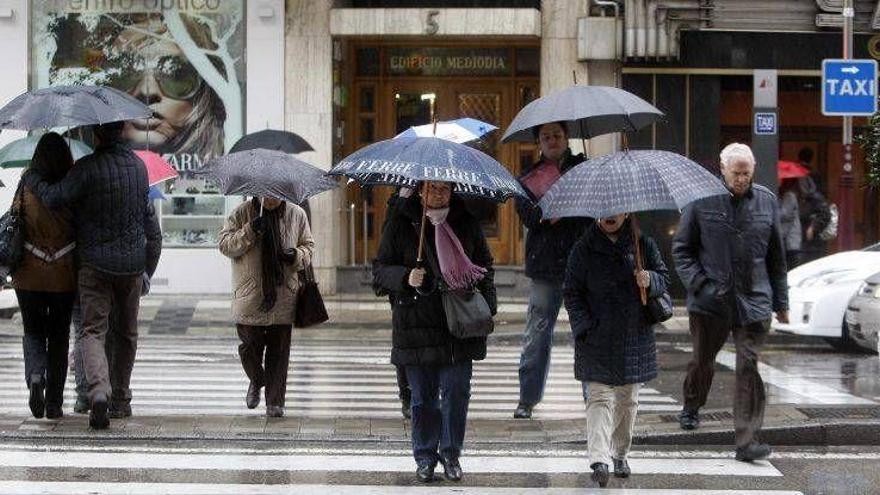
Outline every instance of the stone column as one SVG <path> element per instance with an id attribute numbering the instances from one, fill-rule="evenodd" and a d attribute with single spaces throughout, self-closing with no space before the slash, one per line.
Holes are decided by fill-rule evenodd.
<path id="1" fill-rule="evenodd" d="M 286 101 L 285 117 L 287 129 L 304 137 L 316 151 L 298 154 L 298 157 L 320 168 L 329 169 L 332 165 L 332 43 L 330 32 L 330 12 L 333 0 L 287 0 L 286 16 L 287 20 L 285 41 L 286 73 L 285 85 Z M 341 255 L 342 227 L 337 209 L 343 193 L 339 190 L 324 193 L 310 200 L 312 233 L 315 239 L 315 251 L 313 260 L 317 279 L 324 292 L 336 293 L 336 267 Z"/>

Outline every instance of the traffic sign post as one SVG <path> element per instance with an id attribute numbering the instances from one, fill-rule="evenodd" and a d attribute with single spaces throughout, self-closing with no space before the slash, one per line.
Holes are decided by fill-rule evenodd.
<path id="1" fill-rule="evenodd" d="M 864 60 L 827 59 L 822 62 L 822 114 L 828 116 L 870 116 L 877 112 L 877 60 Z"/>

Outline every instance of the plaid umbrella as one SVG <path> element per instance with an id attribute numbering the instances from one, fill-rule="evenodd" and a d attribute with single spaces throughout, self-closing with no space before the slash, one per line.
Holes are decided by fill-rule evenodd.
<path id="1" fill-rule="evenodd" d="M 213 159 L 198 173 L 219 182 L 222 193 L 226 195 L 236 195 L 268 197 L 299 204 L 312 196 L 337 187 L 337 182 L 324 175 L 324 171 L 292 156 L 285 152 L 262 149 L 255 149 L 233 153 Z"/>
<path id="2" fill-rule="evenodd" d="M 147 106 L 128 94 L 113 88 L 104 86 L 71 85 L 73 86 L 54 86 L 24 93 L 15 98 L 0 110 L 0 129 L 11 129 L 28 130 L 101 124 L 118 121 L 151 118 L 152 112 Z"/>
<path id="3" fill-rule="evenodd" d="M 675 153 L 656 150 L 639 150 L 612 153 L 579 164 L 565 174 L 548 190 L 539 203 L 544 218 L 577 217 L 602 218 L 624 213 L 657 210 L 679 210 L 689 203 L 705 197 L 729 194 L 728 190 L 718 178 L 697 163 Z"/>

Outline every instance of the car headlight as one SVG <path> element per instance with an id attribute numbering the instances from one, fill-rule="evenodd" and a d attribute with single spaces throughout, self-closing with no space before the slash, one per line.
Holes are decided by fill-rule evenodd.
<path id="1" fill-rule="evenodd" d="M 863 282 L 859 288 L 857 294 L 862 297 L 871 297 L 875 298 L 880 299 L 880 288 L 878 285 L 866 282 Z"/>
<path id="2" fill-rule="evenodd" d="M 797 285 L 797 287 L 802 288 L 818 286 L 824 286 L 831 285 L 843 280 L 854 272 L 854 270 L 837 270 L 835 271 L 829 271 L 810 276 L 800 281 Z"/>

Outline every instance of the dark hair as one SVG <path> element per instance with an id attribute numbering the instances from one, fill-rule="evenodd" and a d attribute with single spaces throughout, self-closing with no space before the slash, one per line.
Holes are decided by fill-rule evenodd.
<path id="1" fill-rule="evenodd" d="M 39 173 L 47 182 L 52 183 L 58 182 L 66 175 L 73 165 L 73 159 L 69 146 L 63 137 L 54 132 L 49 132 L 41 137 L 38 143 L 31 161 L 30 167 Z"/>
<path id="2" fill-rule="evenodd" d="M 813 149 L 807 147 L 803 147 L 798 153 L 798 158 L 799 162 L 810 164 L 812 162 L 814 155 Z"/>
<path id="3" fill-rule="evenodd" d="M 117 121 L 115 122 L 110 122 L 94 126 L 93 131 L 97 139 L 104 145 L 112 144 L 121 140 L 122 132 L 124 128 L 124 121 Z"/>
<path id="4" fill-rule="evenodd" d="M 566 121 L 556 121 L 554 122 L 549 122 L 536 126 L 532 127 L 532 131 L 534 139 L 538 141 L 540 134 L 540 130 L 543 126 L 548 125 L 555 124 L 559 125 L 562 129 L 567 139 L 569 137 L 569 133 L 568 126 Z"/>

